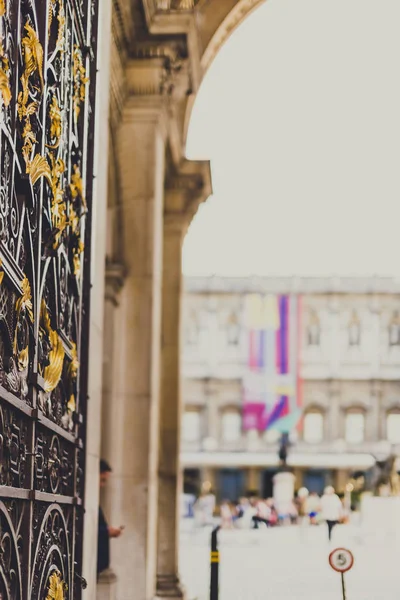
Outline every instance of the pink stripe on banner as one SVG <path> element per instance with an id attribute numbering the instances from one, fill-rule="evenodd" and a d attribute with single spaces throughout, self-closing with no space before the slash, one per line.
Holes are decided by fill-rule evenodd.
<path id="1" fill-rule="evenodd" d="M 246 403 L 243 408 L 243 427 L 246 431 L 255 429 L 261 431 L 263 424 L 263 416 L 265 408 L 264 404 L 260 403 Z"/>
<path id="2" fill-rule="evenodd" d="M 261 330 L 257 332 L 258 334 L 258 339 L 259 343 L 258 350 L 258 367 L 261 369 L 265 367 L 265 342 L 266 332 Z"/>

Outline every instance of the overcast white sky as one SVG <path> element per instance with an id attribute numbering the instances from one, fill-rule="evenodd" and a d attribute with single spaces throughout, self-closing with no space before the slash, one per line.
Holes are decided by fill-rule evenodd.
<path id="1" fill-rule="evenodd" d="M 192 116 L 188 142 L 188 158 L 211 158 L 214 194 L 200 210 L 191 227 L 184 246 L 184 274 L 265 275 L 400 275 L 400 96 L 400 0 L 268 0 L 230 38 L 217 57 L 203 83 Z"/>

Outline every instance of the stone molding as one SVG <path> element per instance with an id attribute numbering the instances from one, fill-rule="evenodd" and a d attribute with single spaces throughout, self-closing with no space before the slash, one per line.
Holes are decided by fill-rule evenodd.
<path id="1" fill-rule="evenodd" d="M 99 577 L 98 582 L 100 585 L 105 584 L 105 585 L 109 584 L 114 583 L 117 581 L 117 577 L 114 571 L 110 568 L 100 573 Z"/>
<path id="2" fill-rule="evenodd" d="M 126 271 L 125 267 L 121 264 L 115 263 L 106 263 L 106 270 L 105 293 L 105 299 L 112 302 L 116 307 L 118 304 L 118 297 L 121 290 L 125 281 Z"/>
<path id="3" fill-rule="evenodd" d="M 156 595 L 154 600 L 159 600 L 165 598 L 180 600 L 185 600 L 186 596 L 185 590 L 181 584 L 179 578 L 175 575 L 163 575 L 157 574 L 157 582 Z"/>
<path id="4" fill-rule="evenodd" d="M 209 161 L 188 161 L 186 160 L 181 163 L 179 171 L 168 174 L 166 180 L 164 212 L 164 222 L 169 226 L 173 226 L 180 227 L 183 235 L 185 233 L 194 215 L 197 211 L 200 204 L 205 201 L 212 193 L 211 173 Z"/>
<path id="5" fill-rule="evenodd" d="M 278 277 L 270 276 L 228 277 L 209 276 L 205 277 L 185 277 L 185 291 L 196 293 L 230 293 L 234 294 L 254 292 L 265 293 L 295 293 L 325 295 L 329 296 L 334 300 L 342 294 L 365 294 L 400 295 L 400 279 L 381 277 L 338 278 L 334 277 Z"/>

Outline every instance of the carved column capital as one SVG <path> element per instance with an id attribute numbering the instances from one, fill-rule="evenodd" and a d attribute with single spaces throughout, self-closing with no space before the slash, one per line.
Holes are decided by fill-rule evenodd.
<path id="1" fill-rule="evenodd" d="M 197 211 L 200 204 L 205 201 L 211 195 L 212 191 L 210 164 L 208 161 L 184 161 L 179 170 L 169 174 L 166 179 L 165 197 L 164 204 L 164 215 L 165 225 L 171 229 L 176 228 L 181 230 L 182 235 L 184 235 L 193 217 Z"/>
<path id="2" fill-rule="evenodd" d="M 109 301 L 116 306 L 118 305 L 118 299 L 119 293 L 123 286 L 126 274 L 125 266 L 117 263 L 106 263 L 105 299 Z"/>

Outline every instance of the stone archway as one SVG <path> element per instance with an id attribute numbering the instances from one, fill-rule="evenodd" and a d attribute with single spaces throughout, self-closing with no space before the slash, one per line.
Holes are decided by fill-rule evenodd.
<path id="1" fill-rule="evenodd" d="M 123 537 L 112 548 L 114 558 L 112 565 L 118 577 L 119 590 L 115 597 L 114 575 L 104 582 L 101 597 L 142 600 L 185 597 L 178 576 L 178 529 L 180 409 L 180 381 L 181 253 L 184 234 L 199 205 L 211 194 L 210 164 L 206 161 L 187 161 L 185 155 L 187 128 L 193 104 L 205 73 L 226 39 L 263 0 L 113 0 L 110 52 L 111 56 L 110 89 L 110 132 L 113 143 L 111 177 L 118 177 L 118 186 L 109 186 L 119 207 L 118 228 L 109 223 L 111 238 L 107 247 L 118 248 L 118 266 L 114 256 L 108 255 L 109 272 L 104 329 L 108 377 L 103 388 L 103 423 L 101 444 L 104 456 L 113 464 L 113 480 L 105 500 L 113 517 L 126 527 Z"/>

